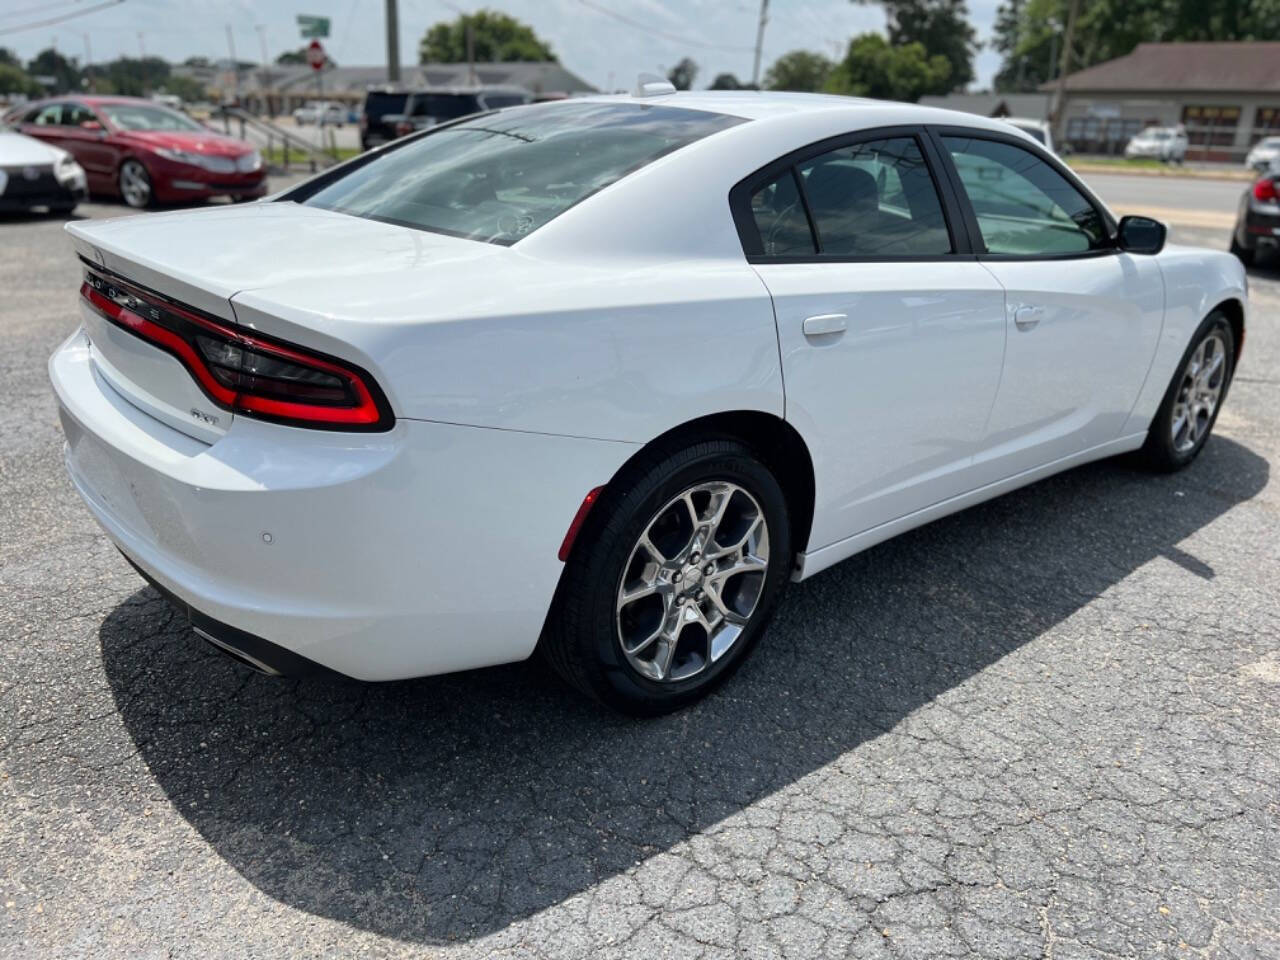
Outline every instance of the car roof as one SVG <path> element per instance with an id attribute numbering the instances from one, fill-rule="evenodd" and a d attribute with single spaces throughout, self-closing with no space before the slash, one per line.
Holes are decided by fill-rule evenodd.
<path id="1" fill-rule="evenodd" d="M 656 104 L 699 110 L 762 121 L 801 114 L 838 111 L 849 115 L 850 128 L 907 124 L 925 124 L 965 126 L 1007 132 L 1010 126 L 1003 121 L 964 112 L 914 104 L 832 94 L 800 93 L 773 91 L 681 91 L 676 93 L 636 97 L 628 94 L 575 97 L 568 102 L 577 103 L 590 102 Z"/>

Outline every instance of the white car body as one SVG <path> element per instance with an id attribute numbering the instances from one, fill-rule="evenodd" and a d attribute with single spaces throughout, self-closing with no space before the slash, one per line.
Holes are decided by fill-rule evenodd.
<path id="1" fill-rule="evenodd" d="M 292 114 L 295 121 L 298 125 L 316 124 L 341 126 L 346 118 L 348 112 L 337 103 L 327 102 L 309 102 L 303 106 L 295 109 Z"/>
<path id="2" fill-rule="evenodd" d="M 1245 164 L 1247 168 L 1258 172 L 1262 172 L 1280 167 L 1280 137 L 1267 137 L 1255 144 L 1246 157 Z"/>
<path id="3" fill-rule="evenodd" d="M 380 384 L 396 420 L 388 432 L 347 433 L 284 426 L 214 409 L 179 362 L 110 325 L 80 301 L 83 325 L 50 359 L 72 479 L 107 534 L 148 577 L 200 613 L 355 678 L 388 680 L 521 660 L 534 650 L 564 566 L 556 554 L 586 493 L 606 483 L 645 445 L 700 418 L 716 417 L 796 432 L 813 464 L 812 524 L 796 534 L 795 579 L 802 579 L 895 534 L 1075 465 L 1138 448 L 1195 327 L 1218 304 L 1233 303 L 1243 319 L 1246 279 L 1238 260 L 1222 252 L 1169 246 L 1153 257 L 1120 252 L 1047 261 L 953 256 L 922 262 L 752 263 L 746 255 L 727 202 L 735 183 L 789 151 L 852 131 L 921 123 L 1007 133 L 1005 122 L 916 106 L 804 95 L 683 93 L 644 101 L 735 115 L 747 121 L 668 154 L 594 194 L 508 247 L 467 240 L 292 203 L 271 202 L 69 225 L 79 256 L 217 319 L 357 364 Z M 815 315 L 847 315 L 848 332 L 821 343 L 801 329 Z M 1041 311 L 1036 330 L 1018 327 L 1029 302 Z M 519 110 L 562 110 L 557 102 Z"/>
<path id="4" fill-rule="evenodd" d="M 1185 159 L 1188 148 L 1188 139 L 1184 130 L 1177 128 L 1148 127 L 1133 137 L 1125 147 L 1125 158 L 1151 157 L 1167 162 L 1181 162 Z"/>
<path id="5" fill-rule="evenodd" d="M 17 181 L 24 178 L 35 179 L 38 175 L 47 178 L 67 195 L 62 201 L 72 204 L 87 197 L 87 183 L 85 171 L 69 152 L 0 126 L 0 203 L 2 203 L 11 178 Z"/>

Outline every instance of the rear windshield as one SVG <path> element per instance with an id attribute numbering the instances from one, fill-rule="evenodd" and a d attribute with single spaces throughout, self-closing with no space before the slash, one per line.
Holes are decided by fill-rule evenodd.
<path id="1" fill-rule="evenodd" d="M 404 114 L 408 93 L 396 93 L 370 92 L 365 99 L 364 113 L 368 118 L 376 120 L 387 114 Z"/>
<path id="2" fill-rule="evenodd" d="M 408 111 L 411 116 L 432 118 L 438 123 L 444 122 L 480 112 L 482 108 L 476 95 L 472 94 L 414 94 Z"/>
<path id="3" fill-rule="evenodd" d="M 504 245 L 518 241 L 580 201 L 660 157 L 708 135 L 743 122 L 739 118 L 708 112 L 634 103 L 554 103 L 480 115 L 443 128 L 376 155 L 301 201 L 305 204 L 390 223 Z"/>

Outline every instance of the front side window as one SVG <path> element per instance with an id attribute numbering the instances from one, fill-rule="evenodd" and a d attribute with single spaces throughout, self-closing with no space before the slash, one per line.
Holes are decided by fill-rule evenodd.
<path id="1" fill-rule="evenodd" d="M 1028 150 L 1002 142 L 968 137 L 947 136 L 943 138 L 975 213 L 983 240 L 989 253 L 1029 256 L 1047 256 L 1082 253 L 1111 246 L 1103 217 L 1084 195 L 1047 163 Z"/>
<path id="2" fill-rule="evenodd" d="M 716 113 L 649 104 L 617 103 L 559 103 L 470 118 L 378 154 L 300 201 L 306 204 L 366 218 L 504 245 L 515 243 L 582 200 L 670 152 L 744 121 Z"/>
<path id="3" fill-rule="evenodd" d="M 943 255 L 953 251 L 937 191 L 916 140 L 909 136 L 853 144 L 807 160 L 797 165 L 823 256 L 885 257 Z"/>
<path id="4" fill-rule="evenodd" d="M 92 112 L 86 107 L 80 104 L 68 104 L 63 110 L 61 120 L 62 125 L 71 126 L 78 126 L 87 121 L 93 121 L 97 119 Z"/>

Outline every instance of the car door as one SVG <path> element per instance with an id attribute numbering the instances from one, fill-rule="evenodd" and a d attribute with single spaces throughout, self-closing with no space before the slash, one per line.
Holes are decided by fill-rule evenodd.
<path id="1" fill-rule="evenodd" d="M 70 152 L 85 170 L 91 185 L 99 191 L 114 179 L 115 151 L 108 143 L 107 129 L 100 118 L 88 107 L 79 103 L 65 103 L 62 109 L 59 126 L 61 138 L 58 145 Z M 94 126 L 85 127 L 86 123 Z"/>
<path id="2" fill-rule="evenodd" d="M 997 133 L 950 128 L 936 132 L 983 264 L 1005 288 L 1007 299 L 1007 342 L 1003 375 L 976 467 L 981 482 L 993 482 L 1116 441 L 1135 403 L 1153 357 L 1163 321 L 1164 282 L 1154 257 L 1120 252 L 1113 239 L 1114 225 L 1099 203 L 1050 156 L 1018 138 Z"/>
<path id="3" fill-rule="evenodd" d="M 815 468 L 818 495 L 809 547 L 815 550 L 969 490 L 969 470 L 997 389 L 1004 345 L 1004 292 L 992 275 L 970 255 L 955 200 L 939 186 L 938 159 L 923 128 L 885 129 L 827 141 L 781 159 L 736 186 L 730 199 L 748 256 L 773 298 L 785 386 L 786 416 L 808 440 Z"/>
<path id="4" fill-rule="evenodd" d="M 20 128 L 22 133 L 54 146 L 60 146 L 61 134 L 60 124 L 63 107 L 63 103 L 57 102 L 34 108 L 24 115 Z"/>

